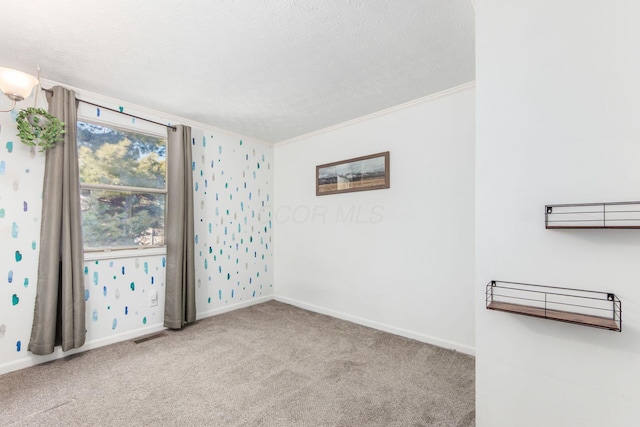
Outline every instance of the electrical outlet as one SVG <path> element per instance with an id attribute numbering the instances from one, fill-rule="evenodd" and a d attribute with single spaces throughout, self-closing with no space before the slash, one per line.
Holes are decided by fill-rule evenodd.
<path id="1" fill-rule="evenodd" d="M 150 292 L 149 299 L 149 305 L 150 307 L 154 307 L 158 305 L 158 297 L 157 290 L 153 290 Z"/>

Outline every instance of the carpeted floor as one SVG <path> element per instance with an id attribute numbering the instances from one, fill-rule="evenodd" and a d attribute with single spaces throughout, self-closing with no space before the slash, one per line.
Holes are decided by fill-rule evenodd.
<path id="1" fill-rule="evenodd" d="M 474 358 L 468 356 L 272 301 L 202 320 L 181 331 L 166 331 L 164 336 L 136 344 L 131 341 L 115 344 L 45 364 L 0 376 L 0 425 L 86 426 L 91 425 L 272 426 L 473 426 L 475 422 L 474 401 Z"/>

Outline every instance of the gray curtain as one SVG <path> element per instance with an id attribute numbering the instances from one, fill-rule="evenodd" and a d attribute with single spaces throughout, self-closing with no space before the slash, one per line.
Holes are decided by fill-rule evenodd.
<path id="1" fill-rule="evenodd" d="M 43 190 L 43 202 L 37 288 L 33 325 L 28 349 L 33 353 L 42 355 L 52 353 L 55 345 L 61 345 L 64 351 L 80 347 L 84 344 L 86 335 L 85 324 L 85 309 L 83 267 L 83 255 L 80 200 L 80 189 L 77 152 L 76 129 L 77 102 L 74 92 L 56 85 L 53 89 L 53 94 L 47 93 L 50 114 L 62 120 L 66 124 L 64 138 L 46 152 L 45 172 Z"/>
<path id="2" fill-rule="evenodd" d="M 167 152 L 167 165 L 168 193 L 165 211 L 165 234 L 167 250 L 165 297 L 165 310 L 164 325 L 169 328 L 180 329 L 186 324 L 195 321 L 196 316 L 195 297 L 194 238 L 194 227 L 191 138 L 191 127 L 178 125 L 175 131 L 168 127 Z"/>

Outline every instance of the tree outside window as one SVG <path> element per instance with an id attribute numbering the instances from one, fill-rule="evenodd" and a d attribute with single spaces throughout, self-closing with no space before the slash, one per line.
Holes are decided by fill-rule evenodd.
<path id="1" fill-rule="evenodd" d="M 81 188 L 81 201 L 84 249 L 125 248 L 164 245 L 164 209 L 166 197 L 166 138 L 138 133 L 91 123 L 78 122 L 77 135 Z"/>

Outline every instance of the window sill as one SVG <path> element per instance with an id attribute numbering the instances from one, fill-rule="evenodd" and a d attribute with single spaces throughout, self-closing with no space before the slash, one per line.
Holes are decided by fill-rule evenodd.
<path id="1" fill-rule="evenodd" d="M 166 255 L 166 247 L 155 247 L 153 248 L 125 249 L 126 250 L 112 250 L 92 251 L 84 253 L 84 261 L 104 260 L 108 259 L 133 258 L 151 256 Z"/>

